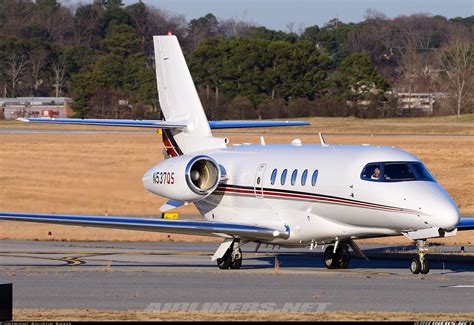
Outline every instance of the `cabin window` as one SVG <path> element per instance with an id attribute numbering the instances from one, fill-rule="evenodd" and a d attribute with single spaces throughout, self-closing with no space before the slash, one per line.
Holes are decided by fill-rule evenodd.
<path id="1" fill-rule="evenodd" d="M 275 169 L 272 171 L 271 178 L 271 185 L 274 185 L 276 180 L 277 173 L 277 169 Z"/>
<path id="2" fill-rule="evenodd" d="M 311 181 L 312 186 L 315 186 L 317 181 L 318 175 L 318 170 L 315 170 L 313 173 Z"/>
<path id="3" fill-rule="evenodd" d="M 291 184 L 292 186 L 295 185 L 297 179 L 297 175 L 298 173 L 297 169 L 295 169 L 292 174 L 291 179 Z"/>
<path id="4" fill-rule="evenodd" d="M 284 169 L 281 176 L 281 185 L 285 185 L 286 178 L 287 174 L 287 169 Z"/>
<path id="5" fill-rule="evenodd" d="M 308 170 L 307 169 L 303 171 L 301 181 L 301 185 L 304 186 L 305 186 L 307 179 L 308 174 Z"/>

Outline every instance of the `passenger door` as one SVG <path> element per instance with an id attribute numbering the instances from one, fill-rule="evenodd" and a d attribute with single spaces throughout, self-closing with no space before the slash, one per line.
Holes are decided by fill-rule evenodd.
<path id="1" fill-rule="evenodd" d="M 266 164 L 260 164 L 258 167 L 255 178 L 254 182 L 254 186 L 255 196 L 258 198 L 263 198 L 263 185 L 264 175 L 266 168 Z"/>

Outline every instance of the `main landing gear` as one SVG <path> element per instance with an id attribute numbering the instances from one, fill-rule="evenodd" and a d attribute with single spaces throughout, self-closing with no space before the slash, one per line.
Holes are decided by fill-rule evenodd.
<path id="1" fill-rule="evenodd" d="M 411 263 L 410 268 L 411 272 L 414 274 L 428 274 L 430 270 L 430 265 L 428 261 L 425 256 L 428 251 L 429 246 L 427 240 L 417 240 L 417 244 L 416 244 L 418 252 L 418 258 L 414 258 Z"/>
<path id="2" fill-rule="evenodd" d="M 220 258 L 217 259 L 217 264 L 220 270 L 221 269 L 240 269 L 240 268 L 242 264 L 242 259 L 243 257 L 242 252 L 240 248 L 240 241 L 235 240 L 231 245 L 224 255 Z"/>
<path id="3" fill-rule="evenodd" d="M 349 248 L 347 244 L 343 242 L 336 242 L 335 246 L 331 245 L 326 248 L 324 255 L 324 260 L 325 264 L 328 269 L 345 269 L 348 267 L 350 258 L 349 252 Z"/>

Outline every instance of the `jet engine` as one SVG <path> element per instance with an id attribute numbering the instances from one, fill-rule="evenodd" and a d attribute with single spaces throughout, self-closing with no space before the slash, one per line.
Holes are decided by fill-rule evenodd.
<path id="1" fill-rule="evenodd" d="M 188 202 L 193 202 L 201 200 L 211 194 L 218 186 L 221 176 L 221 172 L 219 166 L 215 160 L 207 156 L 200 155 L 198 156 L 179 156 L 162 161 L 146 172 L 143 178 L 143 183 L 146 190 L 158 195 L 172 200 Z"/>

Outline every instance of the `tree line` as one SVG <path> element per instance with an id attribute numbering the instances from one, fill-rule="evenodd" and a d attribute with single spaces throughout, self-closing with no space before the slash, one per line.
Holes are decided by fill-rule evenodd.
<path id="1" fill-rule="evenodd" d="M 288 32 L 274 30 L 233 19 L 219 19 L 212 14 L 188 21 L 182 16 L 169 13 L 140 2 L 125 7 L 119 0 L 97 0 L 92 4 L 65 6 L 54 0 L 0 0 L 0 87 L 4 97 L 31 96 L 70 96 L 74 99 L 73 109 L 79 117 L 160 118 L 154 70 L 153 35 L 175 34 L 180 41 L 202 101 L 209 118 L 220 119 L 280 118 L 314 116 L 340 116 L 385 117 L 398 115 L 396 92 L 442 92 L 448 94 L 445 106 L 438 110 L 438 114 L 474 113 L 474 17 L 447 19 L 441 16 L 420 15 L 402 16 L 391 19 L 379 12 L 369 10 L 361 23 L 346 23 L 333 19 L 323 26 L 310 26 L 296 33 L 290 27 Z"/>

